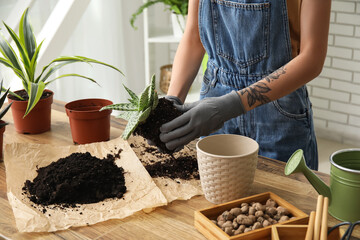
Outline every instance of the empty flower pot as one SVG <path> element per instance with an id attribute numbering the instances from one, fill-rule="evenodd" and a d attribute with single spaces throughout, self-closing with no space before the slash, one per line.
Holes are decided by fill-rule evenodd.
<path id="1" fill-rule="evenodd" d="M 107 141 L 110 139 L 110 117 L 112 110 L 99 111 L 102 107 L 113 104 L 110 100 L 102 99 L 82 99 L 67 103 L 65 106 L 67 115 L 69 118 L 70 125 L 73 141 L 76 144 L 83 144 L 96 142 Z"/>
<path id="2" fill-rule="evenodd" d="M 51 105 L 53 101 L 53 97 L 54 93 L 50 90 L 45 89 L 44 93 L 48 95 L 48 96 L 40 100 L 25 118 L 24 115 L 27 107 L 28 101 L 17 100 L 17 99 L 9 94 L 8 97 L 9 102 L 12 103 L 11 109 L 14 123 L 15 130 L 19 133 L 28 134 L 37 134 L 45 132 L 50 130 L 51 126 Z M 25 90 L 14 91 L 18 94 Z"/>

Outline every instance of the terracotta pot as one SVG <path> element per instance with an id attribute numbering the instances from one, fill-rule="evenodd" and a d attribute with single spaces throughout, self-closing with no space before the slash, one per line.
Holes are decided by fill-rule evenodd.
<path id="1" fill-rule="evenodd" d="M 110 100 L 102 99 L 83 99 L 70 102 L 65 105 L 67 116 L 69 117 L 70 125 L 73 141 L 76 144 L 83 144 L 95 142 L 108 141 L 110 138 L 110 115 L 112 110 L 99 111 L 102 107 L 113 104 Z"/>
<path id="2" fill-rule="evenodd" d="M 0 163 L 3 159 L 3 135 L 5 131 L 5 126 L 4 126 L 0 128 Z M 2 120 L 0 120 L 0 123 L 6 123 Z"/>
<path id="3" fill-rule="evenodd" d="M 27 107 L 28 101 L 21 101 L 12 99 L 8 97 L 9 102 L 13 102 L 11 107 L 14 124 L 16 131 L 20 133 L 27 134 L 37 134 L 45 132 L 50 130 L 51 126 L 51 105 L 53 101 L 53 97 L 54 93 L 50 90 L 45 90 L 43 91 L 52 94 L 48 97 L 40 100 L 27 116 L 25 118 L 23 117 L 25 113 Z M 18 93 L 24 90 L 20 90 L 14 92 Z"/>

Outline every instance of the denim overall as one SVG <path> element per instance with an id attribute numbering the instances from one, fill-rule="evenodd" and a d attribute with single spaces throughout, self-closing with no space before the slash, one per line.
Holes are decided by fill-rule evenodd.
<path id="1" fill-rule="evenodd" d="M 283 66 L 291 60 L 291 49 L 289 25 L 287 11 L 286 0 L 200 0 L 199 11 L 199 25 L 200 37 L 204 47 L 209 56 L 200 94 L 200 98 L 221 96 L 234 90 L 240 90 L 258 81 Z M 318 160 L 317 145 L 314 130 L 311 105 L 305 85 L 292 93 L 284 97 L 256 108 L 239 117 L 231 119 L 225 123 L 223 128 L 213 134 L 221 134 L 228 133 L 245 135 L 259 142 L 259 155 L 280 160 L 286 162 L 294 151 L 298 149 L 303 149 L 307 165 L 311 168 L 317 170 L 318 166 Z"/>

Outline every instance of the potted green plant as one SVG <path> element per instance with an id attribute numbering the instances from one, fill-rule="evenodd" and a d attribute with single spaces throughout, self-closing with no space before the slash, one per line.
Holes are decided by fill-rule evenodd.
<path id="1" fill-rule="evenodd" d="M 51 122 L 51 104 L 53 100 L 53 92 L 49 90 L 45 89 L 49 84 L 58 79 L 66 77 L 77 77 L 86 79 L 96 83 L 95 80 L 89 77 L 73 73 L 68 74 L 64 74 L 54 78 L 50 78 L 54 73 L 66 65 L 79 62 L 91 64 L 92 63 L 100 64 L 114 69 L 122 74 L 119 69 L 111 65 L 89 58 L 81 56 L 62 56 L 53 60 L 42 69 L 41 73 L 35 76 L 37 64 L 37 60 L 43 41 L 38 45 L 28 18 L 28 9 L 26 9 L 21 18 L 19 28 L 19 36 L 7 25 L 3 22 L 12 39 L 16 45 L 17 53 L 1 33 L 0 40 L 0 51 L 3 57 L 0 57 L 0 63 L 12 70 L 22 82 L 24 89 L 15 92 L 16 94 L 9 94 L 8 98 L 11 103 L 13 101 L 12 110 L 16 132 L 34 134 L 44 132 L 50 130 Z"/>
<path id="2" fill-rule="evenodd" d="M 171 153 L 174 151 L 168 150 L 163 142 L 159 139 L 161 125 L 174 119 L 182 114 L 179 110 L 174 107 L 172 102 L 164 98 L 158 98 L 158 95 L 155 89 L 155 77 L 153 74 L 150 84 L 143 90 L 141 94 L 137 95 L 131 90 L 124 85 L 124 87 L 130 96 L 129 102 L 109 105 L 102 108 L 99 110 L 101 111 L 110 109 L 119 111 L 119 115 L 116 117 L 124 119 L 128 122 L 122 134 L 122 139 L 128 139 L 133 133 L 141 136 L 155 144 L 162 152 Z"/>
<path id="3" fill-rule="evenodd" d="M 9 104 L 5 107 L 4 108 L 3 107 L 3 105 L 8 93 L 9 93 L 9 89 L 5 90 L 3 87 L 3 81 L 1 80 L 0 84 L 0 88 L 1 92 L 2 96 L 0 98 L 0 109 L 3 108 L 2 110 L 0 112 L 0 162 L 3 158 L 3 135 L 5 131 L 5 127 L 7 124 L 9 124 L 2 120 L 2 118 L 7 112 L 10 108 L 12 104 L 12 103 Z M 2 92 L 6 91 L 5 92 L 3 95 Z"/>
<path id="4" fill-rule="evenodd" d="M 144 10 L 145 9 L 155 4 L 160 3 L 164 4 L 167 10 L 171 11 L 172 13 L 171 17 L 172 17 L 173 30 L 174 34 L 176 37 L 180 37 L 184 31 L 185 27 L 185 19 L 188 13 L 188 0 L 148 0 L 142 4 L 132 16 L 130 20 L 131 26 L 136 29 L 135 25 L 134 24 L 136 19 Z"/>

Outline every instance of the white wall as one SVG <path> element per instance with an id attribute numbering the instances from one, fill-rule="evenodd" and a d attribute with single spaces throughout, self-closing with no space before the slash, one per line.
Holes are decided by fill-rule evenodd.
<path id="1" fill-rule="evenodd" d="M 80 55 L 92 58 L 108 63 L 117 67 L 124 72 L 125 77 L 114 70 L 100 65 L 94 65 L 91 67 L 86 64 L 77 64 L 71 65 L 65 69 L 60 71 L 60 74 L 71 73 L 76 73 L 88 76 L 95 79 L 102 87 L 83 79 L 77 78 L 65 78 L 58 81 L 50 88 L 56 92 L 55 98 L 65 101 L 70 101 L 82 98 L 106 98 L 111 100 L 115 103 L 126 101 L 127 97 L 121 84 L 125 84 L 136 92 L 140 92 L 144 87 L 144 72 L 142 31 L 132 29 L 129 22 L 131 13 L 135 11 L 141 0 L 124 1 L 112 0 L 103 1 L 99 0 L 92 0 L 64 49 L 61 55 Z M 142 26 L 142 19 L 140 18 L 137 25 Z"/>
<path id="2" fill-rule="evenodd" d="M 357 0 L 346 1 L 332 1 L 332 6 L 331 19 L 328 49 L 325 65 L 322 72 L 319 77 L 308 84 L 313 105 L 316 132 L 318 137 L 328 138 L 336 141 L 357 146 L 360 146 L 360 2 Z"/>

